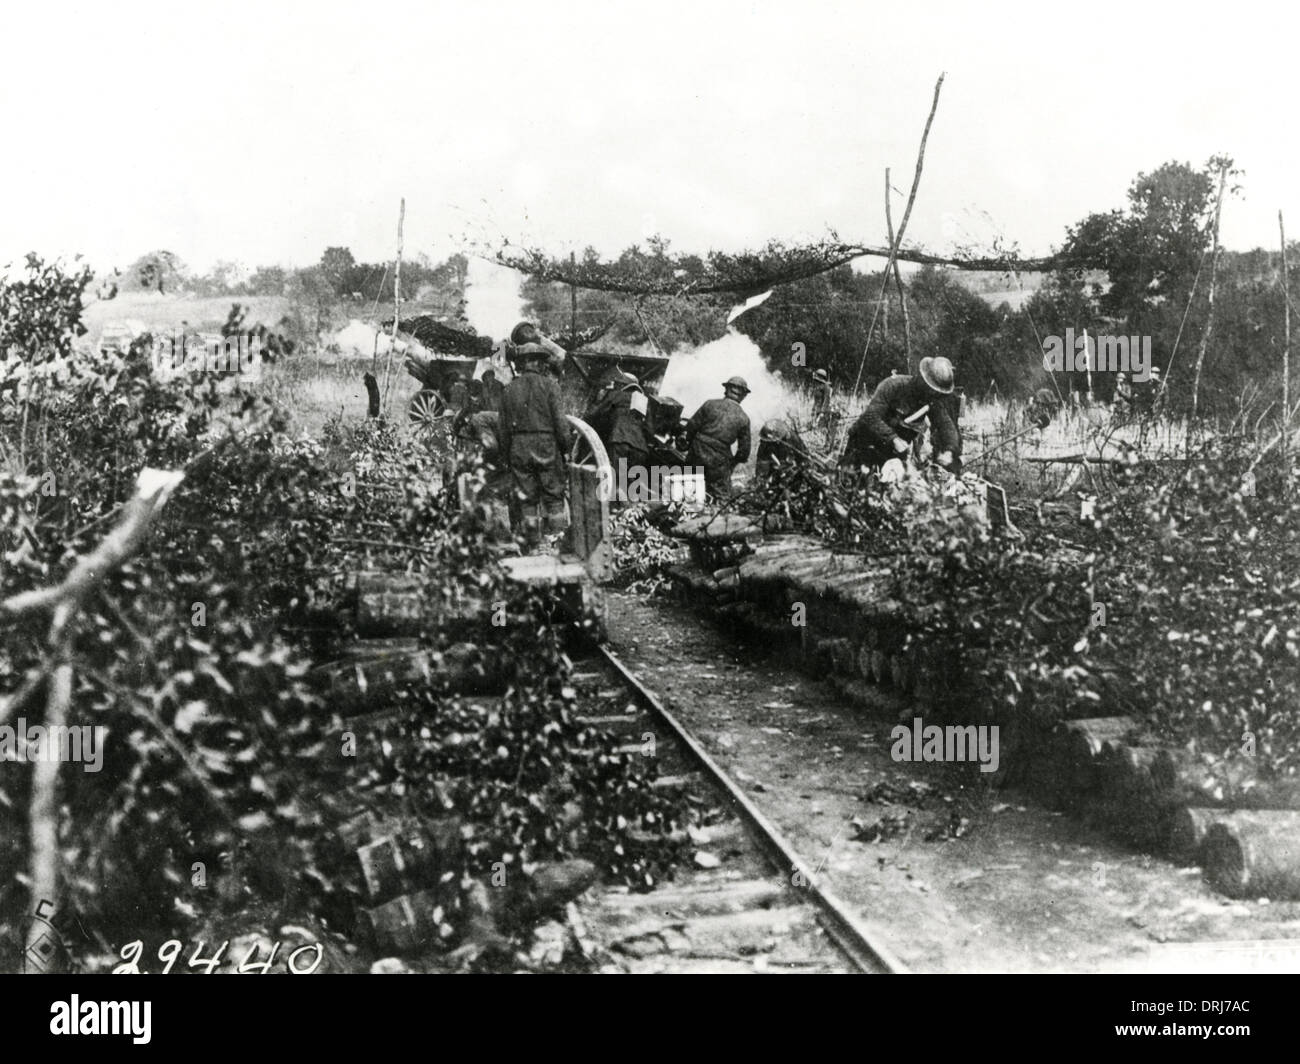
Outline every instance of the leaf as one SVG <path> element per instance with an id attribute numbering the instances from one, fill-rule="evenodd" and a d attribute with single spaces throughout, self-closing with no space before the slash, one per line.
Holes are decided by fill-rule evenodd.
<path id="1" fill-rule="evenodd" d="M 207 715 L 207 702 L 200 700 L 186 702 L 177 712 L 173 722 L 174 729 L 182 734 L 189 734 L 195 725 Z"/>

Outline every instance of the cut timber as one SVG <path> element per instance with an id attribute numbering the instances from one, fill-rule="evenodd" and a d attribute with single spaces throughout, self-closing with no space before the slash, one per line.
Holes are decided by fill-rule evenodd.
<path id="1" fill-rule="evenodd" d="M 1172 808 L 1161 797 L 1151 777 L 1150 768 L 1161 748 L 1151 745 L 1128 745 L 1115 740 L 1107 740 L 1095 762 L 1095 772 L 1100 791 L 1096 807 L 1121 840 L 1145 849 L 1154 848 L 1167 839 Z"/>
<path id="2" fill-rule="evenodd" d="M 1095 789 L 1098 782 L 1096 761 L 1107 741 L 1121 741 L 1126 735 L 1135 731 L 1139 724 L 1131 717 L 1107 717 L 1062 722 L 1058 725 L 1057 738 L 1058 761 L 1063 785 L 1071 792 L 1084 793 Z"/>
<path id="3" fill-rule="evenodd" d="M 423 625 L 426 613 L 421 592 L 421 580 L 415 576 L 365 572 L 356 574 L 356 620 L 358 633 L 364 636 L 382 636 L 418 633 Z"/>
<path id="4" fill-rule="evenodd" d="M 380 949 L 409 954 L 439 939 L 438 903 L 435 890 L 428 890 L 398 898 L 364 911 L 375 943 Z"/>
<path id="5" fill-rule="evenodd" d="M 533 589 L 547 589 L 557 601 L 561 614 L 570 621 L 580 621 L 586 618 L 594 618 L 602 638 L 605 611 L 603 594 L 583 564 L 575 559 L 545 555 L 502 558 L 501 564 L 512 581 Z"/>
<path id="6" fill-rule="evenodd" d="M 444 653 L 420 648 L 416 645 L 412 649 L 371 658 L 349 658 L 318 667 L 329 678 L 332 704 L 346 715 L 387 707 L 396 695 L 404 689 L 425 683 L 455 693 L 475 694 L 501 692 L 509 681 L 503 663 L 493 648 L 480 649 L 471 643 L 451 645 Z"/>
<path id="7" fill-rule="evenodd" d="M 452 857 L 460 845 L 460 822 L 453 817 L 415 832 L 393 834 L 358 848 L 357 854 L 370 900 L 378 904 L 419 888 L 433 886 L 442 870 L 450 865 Z"/>
<path id="8" fill-rule="evenodd" d="M 418 575 L 362 571 L 354 574 L 351 581 L 355 591 L 355 619 L 358 634 L 365 637 L 386 637 L 417 635 L 426 628 L 464 633 L 468 626 L 488 628 L 492 613 L 491 603 L 476 596 L 465 595 L 450 602 L 431 601 L 424 595 L 422 579 Z"/>
<path id="9" fill-rule="evenodd" d="M 1266 897 L 1276 900 L 1300 899 L 1300 812 L 1288 810 L 1231 811 L 1218 817 L 1207 831 L 1203 846 L 1205 879 L 1216 889 L 1232 898 L 1253 898 Z"/>
<path id="10" fill-rule="evenodd" d="M 1202 849 L 1206 833 L 1216 817 L 1223 815 L 1221 810 L 1185 807 L 1175 810 L 1170 820 L 1167 847 L 1170 857 L 1181 863 L 1199 865 L 1203 863 Z"/>
<path id="11" fill-rule="evenodd" d="M 706 514 L 684 520 L 672 528 L 671 535 L 677 538 L 701 541 L 714 544 L 735 543 L 756 543 L 762 541 L 763 533 L 761 522 L 753 518 L 732 514 Z"/>

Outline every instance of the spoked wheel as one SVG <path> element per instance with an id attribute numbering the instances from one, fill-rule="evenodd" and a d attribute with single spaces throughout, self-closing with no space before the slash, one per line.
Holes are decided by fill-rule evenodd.
<path id="1" fill-rule="evenodd" d="M 576 416 L 568 415 L 567 419 L 576 431 L 570 449 L 568 460 L 569 464 L 586 468 L 599 472 L 612 469 L 608 454 L 602 440 L 591 425 Z"/>
<path id="2" fill-rule="evenodd" d="M 412 398 L 408 410 L 408 421 L 413 432 L 419 436 L 426 436 L 434 432 L 438 425 L 438 420 L 445 410 L 445 404 L 437 392 L 431 389 L 423 389 Z"/>

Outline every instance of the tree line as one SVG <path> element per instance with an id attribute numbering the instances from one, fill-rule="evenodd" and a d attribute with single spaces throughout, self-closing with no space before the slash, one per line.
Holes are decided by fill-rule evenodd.
<path id="1" fill-rule="evenodd" d="M 959 383 L 970 395 L 1024 396 L 1044 386 L 1063 393 L 1088 391 L 1105 401 L 1115 388 L 1115 375 L 1068 369 L 1049 374 L 1043 363 L 1044 342 L 1064 333 L 1150 337 L 1155 364 L 1167 380 L 1167 406 L 1174 411 L 1190 408 L 1198 344 L 1209 322 L 1209 274 L 1215 275 L 1214 325 L 1200 386 L 1201 410 L 1234 414 L 1279 392 L 1285 307 L 1279 279 L 1282 259 L 1279 250 L 1211 253 L 1219 178 L 1230 181 L 1229 199 L 1239 191 L 1231 160 L 1217 155 L 1200 167 L 1171 161 L 1132 180 L 1124 206 L 1088 215 L 1067 229 L 1048 274 L 968 273 L 926 264 L 906 278 L 902 291 L 882 285 L 882 272 L 862 273 L 845 264 L 775 288 L 767 300 L 738 319 L 735 327 L 757 343 L 774 371 L 800 378 L 811 369 L 825 369 L 839 388 L 871 384 L 927 355 L 946 355 L 957 365 Z M 302 340 L 315 341 L 358 307 L 393 302 L 395 278 L 391 264 L 359 262 L 347 247 L 332 246 L 309 268 L 265 266 L 249 272 L 221 262 L 205 274 L 191 274 L 171 252 L 156 252 L 139 259 L 121 279 L 124 286 L 201 295 L 275 295 L 289 299 L 291 323 Z M 670 354 L 723 336 L 732 295 L 646 294 L 580 289 L 526 275 L 521 282 L 522 311 L 552 336 L 603 328 L 599 343 L 611 348 L 651 346 Z M 438 263 L 423 254 L 402 263 L 402 298 L 445 320 L 465 322 L 468 259 L 457 253 Z M 605 264 L 593 247 L 574 257 L 574 270 L 599 269 L 630 278 L 665 278 L 700 267 L 698 256 L 672 254 L 668 240 L 656 235 Z M 995 305 L 996 292 L 1020 294 Z"/>

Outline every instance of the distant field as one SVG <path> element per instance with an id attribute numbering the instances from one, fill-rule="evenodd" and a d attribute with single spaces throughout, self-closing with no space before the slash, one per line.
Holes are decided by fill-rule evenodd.
<path id="1" fill-rule="evenodd" d="M 97 336 L 106 323 L 131 319 L 140 321 L 149 326 L 171 330 L 179 327 L 183 321 L 201 331 L 215 331 L 226 321 L 233 303 L 238 302 L 250 309 L 247 321 L 251 324 L 262 323 L 273 327 L 287 312 L 287 302 L 283 297 L 267 296 L 174 297 L 150 292 L 123 293 L 111 300 L 92 304 L 84 313 L 83 320 L 91 337 Z"/>
<path id="2" fill-rule="evenodd" d="M 1035 289 L 1026 288 L 975 293 L 991 307 L 996 308 L 1005 302 L 1010 305 L 1012 310 L 1019 310 L 1035 292 Z"/>

